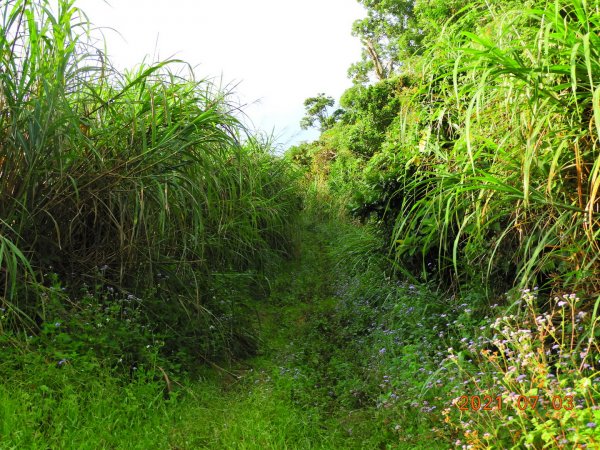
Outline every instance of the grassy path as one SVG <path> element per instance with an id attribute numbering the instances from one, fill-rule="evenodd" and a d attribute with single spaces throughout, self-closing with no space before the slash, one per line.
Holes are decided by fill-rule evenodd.
<path id="1" fill-rule="evenodd" d="M 270 295 L 262 300 L 257 300 L 255 326 L 259 331 L 259 355 L 226 367 L 205 365 L 195 379 L 176 384 L 171 401 L 163 401 L 162 379 L 150 384 L 144 379 L 126 384 L 112 378 L 106 370 L 91 369 L 84 375 L 73 364 L 60 367 L 39 360 L 35 353 L 30 354 L 31 363 L 8 369 L 9 359 L 5 357 L 0 361 L 11 378 L 0 380 L 0 449 L 146 449 L 328 449 L 351 448 L 336 422 L 325 411 L 314 373 L 302 360 L 306 355 L 319 365 L 318 356 L 304 354 L 313 341 L 308 340 L 314 317 L 326 314 L 336 300 L 330 295 L 335 279 L 322 232 L 311 231 L 301 239 L 297 257 L 281 264 L 270 282 Z"/>
<path id="2" fill-rule="evenodd" d="M 271 293 L 257 308 L 261 343 L 259 356 L 224 370 L 208 369 L 204 379 L 194 385 L 193 393 L 171 418 L 173 425 L 170 430 L 169 445 L 174 448 L 239 449 L 431 449 L 449 448 L 431 433 L 431 423 L 411 407 L 401 414 L 381 401 L 385 366 L 378 366 L 380 345 L 393 345 L 391 336 L 384 335 L 374 338 L 384 310 L 368 302 L 385 298 L 389 291 L 377 290 L 377 281 L 385 277 L 371 260 L 364 267 L 371 267 L 373 279 L 361 272 L 348 276 L 348 269 L 369 256 L 368 248 L 357 248 L 359 242 L 370 244 L 364 232 L 352 225 L 330 224 L 306 225 L 297 258 L 284 264 L 271 282 Z"/>
<path id="3" fill-rule="evenodd" d="M 5 375 L 0 381 L 0 449 L 333 449 L 448 449 L 463 436 L 449 426 L 444 409 L 469 381 L 443 364 L 444 350 L 464 339 L 456 332 L 474 325 L 465 299 L 448 299 L 422 287 L 387 278 L 382 268 L 386 261 L 377 259 L 377 238 L 364 228 L 336 223 L 303 226 L 298 255 L 277 268 L 270 280 L 270 292 L 262 299 L 253 299 L 254 329 L 259 330 L 258 355 L 227 365 L 220 362 L 202 365 L 200 371 L 184 380 L 173 380 L 175 388 L 167 402 L 164 397 L 165 382 L 158 371 L 146 372 L 127 380 L 115 376 L 105 367 L 53 363 L 34 350 L 15 357 L 18 347 L 4 347 L 13 351 L 2 355 L 0 368 Z M 596 443 L 597 408 L 580 408 L 570 417 L 569 427 L 582 435 L 574 438 L 584 443 Z M 480 446 L 475 448 L 522 448 L 507 434 L 500 434 L 497 447 Z M 503 426 L 500 410 L 484 431 Z M 448 325 L 442 330 L 458 336 L 440 340 L 439 323 Z"/>
<path id="4" fill-rule="evenodd" d="M 292 361 L 300 356 L 305 358 L 302 342 L 310 333 L 313 318 L 326 315 L 336 302 L 332 294 L 335 278 L 332 262 L 326 250 L 323 235 L 313 231 L 308 239 L 302 239 L 299 258 L 287 263 L 271 283 L 271 294 L 258 308 L 261 348 L 260 355 L 237 366 L 221 370 L 215 369 L 206 373 L 206 379 L 195 386 L 193 393 L 202 406 L 181 407 L 170 439 L 177 448 L 302 449 L 322 448 L 327 449 L 352 447 L 351 435 L 340 430 L 339 424 L 323 411 L 317 394 L 312 402 L 302 397 L 315 386 L 306 386 L 307 376 Z"/>

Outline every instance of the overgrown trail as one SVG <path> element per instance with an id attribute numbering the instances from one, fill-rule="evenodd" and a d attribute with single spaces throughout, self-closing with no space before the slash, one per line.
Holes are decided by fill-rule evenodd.
<path id="1" fill-rule="evenodd" d="M 363 61 L 350 67 L 353 84 L 339 99 L 340 109 L 331 110 L 336 100 L 322 93 L 305 101 L 304 125 L 319 124 L 321 137 L 277 153 L 278 145 L 264 134 L 247 128 L 236 97 L 177 59 L 140 65 L 122 72 L 116 69 L 76 0 L 2 0 L 0 12 L 0 449 L 313 449 L 446 449 L 600 449 L 600 33 L 600 0 L 360 1 L 368 14 L 352 28 L 365 44 Z M 380 66 L 372 78 L 372 58 Z"/>
<path id="2" fill-rule="evenodd" d="M 371 352 L 369 334 L 374 328 L 371 322 L 379 311 L 363 303 L 348 307 L 349 291 L 361 291 L 360 283 L 341 268 L 348 267 L 349 260 L 339 260 L 349 252 L 339 252 L 339 247 L 363 231 L 351 225 L 322 223 L 305 226 L 297 257 L 283 265 L 271 282 L 270 295 L 256 307 L 261 340 L 259 356 L 226 368 L 211 368 L 193 388 L 193 394 L 177 412 L 169 441 L 175 448 L 246 449 L 264 449 L 437 448 L 426 432 L 415 429 L 415 417 L 403 418 L 402 436 L 393 415 L 386 411 L 379 400 L 382 390 L 378 385 L 378 365 L 367 356 Z M 357 297 L 368 298 L 363 290 Z M 362 259 L 368 256 L 367 252 L 361 254 Z"/>
<path id="3" fill-rule="evenodd" d="M 195 375 L 180 379 L 171 371 L 173 389 L 167 402 L 164 397 L 163 368 L 140 370 L 126 382 L 112 376 L 97 377 L 97 366 L 90 366 L 87 379 L 80 364 L 50 364 L 39 353 L 31 352 L 27 364 L 12 369 L 13 377 L 0 383 L 0 448 L 250 449 L 320 449 L 433 448 L 427 422 L 421 427 L 420 414 L 399 417 L 388 399 L 394 389 L 387 374 L 395 354 L 388 329 L 401 327 L 385 322 L 401 303 L 405 288 L 386 278 L 376 258 L 381 242 L 369 230 L 339 221 L 308 219 L 306 214 L 298 231 L 296 255 L 273 269 L 269 278 L 269 292 L 261 298 L 245 299 L 247 305 L 253 305 L 251 328 L 258 331 L 258 352 L 256 356 L 228 364 L 218 361 L 203 365 Z M 407 357 L 419 354 L 414 349 Z"/>
<path id="4" fill-rule="evenodd" d="M 297 258 L 285 263 L 271 283 L 271 294 L 257 306 L 257 319 L 261 340 L 259 356 L 229 368 L 214 368 L 195 387 L 193 394 L 202 406 L 198 408 L 182 409 L 174 430 L 173 441 L 185 448 L 246 448 L 250 449 L 317 448 L 346 448 L 350 446 L 351 431 L 344 432 L 319 401 L 320 391 L 327 386 L 307 386 L 316 374 L 306 374 L 306 358 L 319 365 L 320 354 L 308 355 L 306 344 L 315 326 L 315 319 L 325 317 L 337 302 L 332 292 L 336 282 L 335 265 L 328 251 L 327 235 L 313 226 L 301 240 Z M 305 396 L 311 390 L 315 390 L 313 400 Z"/>

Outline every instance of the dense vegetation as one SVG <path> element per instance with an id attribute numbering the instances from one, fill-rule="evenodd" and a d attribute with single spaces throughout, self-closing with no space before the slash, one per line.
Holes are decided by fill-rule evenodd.
<path id="1" fill-rule="evenodd" d="M 165 61 L 120 73 L 94 44 L 88 19 L 71 0 L 9 0 L 0 6 L 0 448 L 6 448 L 533 448 L 596 448 L 600 442 L 600 245 L 600 34 L 600 1 L 518 1 L 360 0 L 369 14 L 353 26 L 364 47 L 363 58 L 348 70 L 354 84 L 338 102 L 322 93 L 306 100 L 303 127 L 317 126 L 323 133 L 317 141 L 290 148 L 283 157 L 273 155 L 270 142 L 243 127 L 232 96 L 201 79 L 182 61 Z"/>
<path id="2" fill-rule="evenodd" d="M 0 126 L 2 153 L 0 160 L 0 229 L 1 293 L 4 300 L 3 331 L 36 330 L 77 327 L 83 323 L 104 322 L 105 316 L 139 315 L 136 325 L 148 327 L 150 333 L 162 333 L 166 352 L 176 353 L 181 350 L 206 357 L 234 348 L 253 346 L 233 310 L 242 306 L 216 298 L 227 281 L 237 280 L 236 286 L 261 281 L 257 273 L 273 255 L 285 255 L 291 250 L 290 231 L 300 199 L 291 188 L 291 170 L 268 152 L 268 143 L 246 135 L 227 96 L 205 80 L 195 80 L 191 71 L 174 60 L 140 67 L 122 75 L 112 68 L 104 55 L 88 43 L 86 18 L 69 2 L 60 2 L 57 12 L 43 2 L 9 2 L 3 6 L 0 88 Z M 120 348 L 97 349 L 115 354 L 114 364 L 122 356 Z M 96 331 L 77 329 L 78 338 Z M 132 353 L 126 363 L 133 364 L 136 357 Z M 112 333 L 127 333 L 128 326 Z M 74 355 L 57 355 L 57 361 Z M 123 343 L 132 336 L 118 336 Z"/>
<path id="3" fill-rule="evenodd" d="M 320 141 L 291 150 L 294 158 L 306 165 L 319 158 L 331 161 L 329 183 L 336 193 L 360 191 L 352 197 L 355 215 L 362 218 L 374 217 L 386 225 L 395 260 L 403 269 L 459 284 L 503 280 L 502 289 L 516 282 L 520 285 L 581 289 L 591 296 L 598 292 L 598 162 L 597 137 L 600 120 L 597 104 L 598 42 L 595 6 L 582 2 L 560 4 L 529 1 L 530 9 L 523 12 L 523 2 L 472 3 L 460 10 L 450 2 L 414 2 L 378 2 L 365 2 L 377 20 L 395 22 L 408 13 L 417 24 L 378 38 L 392 43 L 410 39 L 415 27 L 424 30 L 410 57 L 405 51 L 386 57 L 401 68 L 375 83 L 359 83 L 345 93 L 340 102 L 345 111 L 340 120 L 323 135 Z M 431 25 L 438 21 L 430 35 L 422 21 Z M 376 27 L 363 33 L 383 33 Z M 408 4 L 399 11 L 393 9 L 404 3 Z"/>
<path id="4" fill-rule="evenodd" d="M 289 149 L 288 156 L 306 170 L 307 176 L 322 187 L 325 196 L 349 205 L 353 217 L 376 229 L 382 240 L 380 251 L 391 259 L 384 271 L 416 286 L 425 284 L 440 293 L 408 302 L 391 294 L 379 293 L 359 317 L 374 314 L 384 333 L 408 335 L 381 347 L 388 405 L 402 415 L 417 407 L 431 416 L 434 430 L 455 430 L 448 442 L 459 442 L 471 448 L 541 447 L 564 448 L 598 444 L 598 342 L 600 199 L 600 155 L 598 150 L 600 126 L 600 40 L 600 3 L 593 1 L 509 1 L 486 2 L 363 0 L 369 16 L 355 24 L 354 32 L 364 44 L 363 59 L 349 70 L 356 84 L 340 98 L 341 109 L 332 114 L 325 94 L 319 94 L 321 109 L 307 108 L 307 118 L 314 118 L 323 132 L 319 140 Z M 463 411 L 442 401 L 466 395 L 497 397 L 500 393 L 509 404 L 524 396 L 538 396 L 547 403 L 523 412 L 508 407 L 501 411 Z M 578 403 L 572 411 L 554 411 L 548 401 L 573 394 Z M 373 312 L 393 298 L 391 320 L 384 311 Z M 418 383 L 418 371 L 430 374 Z"/>

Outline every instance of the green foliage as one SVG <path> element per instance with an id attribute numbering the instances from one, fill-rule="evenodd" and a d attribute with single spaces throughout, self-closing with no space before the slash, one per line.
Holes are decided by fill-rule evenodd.
<path id="1" fill-rule="evenodd" d="M 486 2 L 363 0 L 369 16 L 354 26 L 367 52 L 354 73 L 365 83 L 372 69 L 380 81 L 348 89 L 340 102 L 346 111 L 328 114 L 334 100 L 322 94 L 307 100 L 306 127 L 318 124 L 324 133 L 317 142 L 295 146 L 281 159 L 270 154 L 270 141 L 249 135 L 237 119 L 228 96 L 175 61 L 140 66 L 127 73 L 116 73 L 102 53 L 89 46 L 87 20 L 71 1 L 7 1 L 3 7 L 0 34 L 0 294 L 0 441 L 10 448 L 84 447 L 195 448 L 444 448 L 454 444 L 477 448 L 568 447 L 598 444 L 598 277 L 600 84 L 598 1 Z M 506 407 L 488 411 L 459 410 L 461 396 L 498 397 Z M 524 290 L 517 299 L 499 295 L 518 285 L 541 285 L 535 294 Z M 519 396 L 539 396 L 537 406 L 520 411 Z M 366 225 L 339 220 L 348 208 Z M 279 268 L 283 256 L 298 257 Z M 201 378 L 192 384 L 182 376 Z"/>
<path id="2" fill-rule="evenodd" d="M 399 112 L 400 103 L 398 95 L 403 86 L 410 81 L 406 77 L 389 79 L 368 87 L 356 85 L 345 92 L 340 101 L 346 112 L 343 121 L 344 126 L 343 134 L 344 138 L 343 145 L 356 154 L 364 156 L 371 156 L 379 150 L 385 139 L 386 130 Z"/>
<path id="3" fill-rule="evenodd" d="M 597 266 L 595 246 L 597 222 L 594 211 L 596 200 L 594 171 L 597 164 L 597 130 L 592 126 L 595 114 L 591 105 L 595 73 L 592 55 L 587 50 L 585 28 L 595 20 L 592 11 L 581 6 L 579 18 L 566 24 L 561 17 L 564 6 L 557 4 L 545 10 L 533 10 L 517 16 L 513 9 L 491 17 L 487 28 L 494 34 L 484 37 L 466 33 L 465 49 L 447 50 L 448 40 L 440 39 L 440 46 L 431 49 L 430 60 L 444 71 L 428 85 L 428 91 L 417 97 L 415 106 L 424 105 L 431 111 L 419 151 L 421 175 L 414 178 L 410 188 L 424 191 L 427 195 L 414 202 L 406 202 L 400 211 L 394 235 L 399 258 L 414 245 L 425 255 L 430 250 L 437 251 L 439 268 L 452 266 L 458 275 L 463 267 L 479 263 L 480 272 L 507 277 L 516 269 L 518 280 L 523 286 L 541 280 L 544 274 L 593 292 L 593 279 Z M 511 262 L 498 272 L 500 261 Z M 412 238 L 411 244 L 404 243 L 407 236 Z"/>
<path id="4" fill-rule="evenodd" d="M 403 0 L 359 0 L 367 10 L 367 17 L 356 21 L 353 25 L 353 35 L 359 37 L 364 47 L 362 54 L 362 60 L 352 66 L 349 71 L 349 76 L 356 82 L 367 82 L 370 73 L 374 73 L 377 80 L 381 81 L 390 76 L 401 63 L 401 54 L 411 53 L 417 47 L 420 35 L 414 24 L 414 2 Z"/>
<path id="5" fill-rule="evenodd" d="M 356 85 L 344 94 L 340 103 L 346 111 L 343 121 L 321 137 L 321 146 L 332 143 L 334 155 L 349 150 L 356 155 L 354 178 L 348 184 L 354 194 L 348 206 L 359 219 L 378 221 L 390 235 L 390 249 L 400 270 L 454 285 L 489 285 L 492 280 L 498 294 L 517 284 L 521 287 L 542 284 L 547 289 L 582 289 L 591 296 L 598 291 L 598 135 L 595 103 L 598 71 L 594 29 L 598 5 L 582 2 L 492 2 L 476 1 L 462 7 L 453 2 L 417 2 L 409 7 L 402 2 L 367 2 L 372 17 L 407 16 L 403 30 L 387 31 L 390 36 L 408 35 L 411 28 L 422 34 L 418 51 L 402 53 L 400 74 L 367 86 Z M 344 191 L 333 160 L 324 183 Z"/>
<path id="6" fill-rule="evenodd" d="M 222 313 L 215 291 L 215 273 L 258 274 L 269 262 L 292 251 L 291 227 L 301 203 L 288 164 L 270 153 L 271 143 L 249 135 L 235 116 L 229 93 L 221 92 L 209 81 L 198 79 L 181 61 L 167 61 L 139 66 L 123 74 L 114 70 L 106 56 L 90 44 L 90 24 L 71 0 L 55 3 L 45 0 L 26 2 L 12 0 L 2 6 L 0 37 L 0 225 L 0 302 L 13 313 L 9 325 L 14 330 L 25 326 L 37 334 L 41 323 L 52 321 L 39 287 L 51 287 L 46 273 L 56 273 L 67 291 L 61 301 L 86 304 L 79 291 L 84 284 L 111 288 L 119 298 L 144 298 L 144 313 L 153 328 L 175 330 L 167 345 L 170 352 L 184 345 L 205 356 L 226 352 L 221 344 L 212 346 L 215 335 L 208 329 L 224 322 L 214 319 Z M 233 323 L 244 322 L 241 317 L 227 323 L 230 330 Z M 228 343 L 235 340 L 229 332 Z"/>
<path id="7" fill-rule="evenodd" d="M 300 125 L 302 129 L 307 129 L 315 126 L 315 122 L 317 122 L 321 132 L 325 131 L 331 128 L 344 113 L 343 109 L 338 109 L 329 115 L 328 109 L 334 106 L 335 101 L 332 97 L 326 96 L 323 92 L 317 95 L 319 96 L 307 98 L 304 103 L 306 111 L 306 116 L 301 120 Z"/>
<path id="8" fill-rule="evenodd" d="M 0 439 L 4 448 L 115 448 L 123 446 L 136 449 L 169 447 L 170 411 L 173 407 L 163 401 L 164 383 L 155 381 L 145 375 L 137 376 L 131 384 L 124 385 L 104 371 L 88 372 L 76 369 L 68 365 L 58 367 L 46 365 L 42 360 L 28 361 L 27 369 L 18 375 L 13 374 L 8 378 L 4 378 L 0 386 Z"/>
<path id="9" fill-rule="evenodd" d="M 451 2 L 415 2 L 408 10 L 402 2 L 364 2 L 371 9 L 360 33 L 379 39 L 374 18 L 384 18 L 394 27 L 394 7 L 404 8 L 407 20 L 396 30 L 378 31 L 387 49 L 377 48 L 359 74 L 366 83 L 369 70 L 374 68 L 379 82 L 352 88 L 343 95 L 344 119 L 311 145 L 308 178 L 318 176 L 322 190 L 346 201 L 352 213 L 387 239 L 389 262 L 376 251 L 375 240 L 339 233 L 348 245 L 336 245 L 337 273 L 348 281 L 338 291 L 334 309 L 318 310 L 307 329 L 307 343 L 294 361 L 308 378 L 302 405 L 318 399 L 320 407 L 340 412 L 349 407 L 362 412 L 380 431 L 370 446 L 382 446 L 398 433 L 401 445 L 417 447 L 422 439 L 470 448 L 551 448 L 592 447 L 598 444 L 598 279 L 599 190 L 598 117 L 598 2 Z M 462 411 L 456 406 L 462 396 L 500 398 L 505 407 L 495 411 Z M 400 56 L 393 47 L 412 30 L 423 35 Z M 529 410 L 518 410 L 518 396 L 539 396 L 539 404 Z M 376 67 L 379 55 L 395 63 L 396 78 Z M 534 295 L 525 290 L 517 303 L 510 293 L 514 287 L 540 286 Z M 325 151 L 334 156 L 324 165 L 312 165 Z M 571 408 L 554 408 L 551 400 L 566 402 Z"/>
<path id="10" fill-rule="evenodd" d="M 426 285 L 395 281 L 381 269 L 388 265 L 379 250 L 383 242 L 369 229 L 336 223 L 319 229 L 330 243 L 328 254 L 335 262 L 335 290 L 332 297 L 326 287 L 311 291 L 311 305 L 303 308 L 302 318 L 290 317 L 299 336 L 288 345 L 289 350 L 275 385 L 287 376 L 293 402 L 301 408 L 326 411 L 349 435 L 346 446 L 350 448 L 373 447 L 416 448 L 436 442 L 442 449 L 455 445 L 477 448 L 570 448 L 574 445 L 593 447 L 598 442 L 598 368 L 600 352 L 597 342 L 598 304 L 590 311 L 575 294 L 560 296 L 548 303 L 527 289 L 516 302 L 511 295 L 500 304 L 488 306 L 485 291 L 472 289 L 459 296 L 436 292 Z M 470 401 L 475 397 L 483 402 L 486 395 L 496 401 L 500 396 L 502 408 L 485 411 L 482 403 L 473 410 Z M 537 406 L 518 408 L 519 396 L 538 399 Z M 469 399 L 467 410 L 460 411 L 461 397 Z M 321 277 L 310 276 L 312 282 Z"/>
<path id="11" fill-rule="evenodd" d="M 353 23 L 353 35 L 359 38 L 363 46 L 362 59 L 350 67 L 348 75 L 357 84 L 367 83 L 375 74 L 375 81 L 381 81 L 400 73 L 405 73 L 410 63 L 407 59 L 423 53 L 448 20 L 455 20 L 467 11 L 463 2 L 456 0 L 419 0 L 415 1 L 399 0 L 358 0 L 366 9 L 368 16 Z"/>

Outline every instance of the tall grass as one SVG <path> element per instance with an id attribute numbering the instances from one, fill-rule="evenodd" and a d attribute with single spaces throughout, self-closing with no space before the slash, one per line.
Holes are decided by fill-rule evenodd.
<path id="1" fill-rule="evenodd" d="M 600 171 L 598 136 L 600 131 L 599 48 L 600 4 L 596 1 L 539 2 L 533 10 L 508 2 L 475 2 L 462 11 L 462 18 L 448 25 L 422 64 L 423 84 L 413 98 L 414 108 L 421 108 L 420 121 L 408 124 L 410 113 L 397 120 L 412 132 L 416 126 L 423 138 L 406 157 L 409 165 L 417 166 L 416 176 L 403 188 L 404 201 L 394 229 L 395 255 L 400 262 L 410 254 L 421 253 L 425 265 L 434 261 L 440 271 L 454 271 L 459 281 L 479 279 L 485 282 L 495 276 L 523 286 L 551 282 L 555 288 L 569 286 L 593 294 L 599 293 Z M 478 23 L 474 30 L 469 24 Z"/>
<path id="2" fill-rule="evenodd" d="M 93 46 L 89 21 L 73 0 L 10 0 L 1 6 L 0 51 L 0 300 L 13 314 L 13 324 L 33 323 L 47 320 L 41 292 L 49 285 L 46 274 L 56 272 L 74 301 L 81 285 L 107 286 L 116 292 L 143 297 L 146 293 L 155 300 L 146 304 L 150 315 L 159 322 L 169 317 L 170 328 L 199 319 L 205 322 L 213 321 L 211 279 L 214 272 L 240 272 L 260 270 L 275 254 L 284 255 L 290 248 L 289 229 L 298 205 L 291 176 L 285 165 L 269 153 L 269 143 L 250 136 L 238 118 L 233 98 L 208 80 L 197 80 L 190 67 L 179 61 L 142 64 L 123 74 L 115 70 L 101 50 Z"/>

